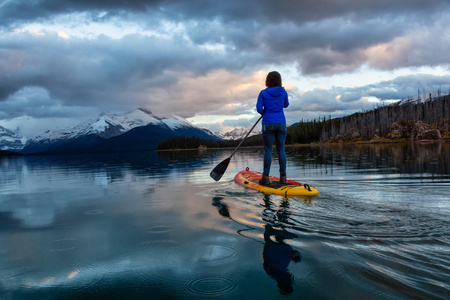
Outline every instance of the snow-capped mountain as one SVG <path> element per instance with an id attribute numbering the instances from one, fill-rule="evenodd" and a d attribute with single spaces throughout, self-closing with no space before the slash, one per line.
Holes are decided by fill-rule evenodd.
<path id="1" fill-rule="evenodd" d="M 19 151 L 23 148 L 26 142 L 26 138 L 19 134 L 0 126 L 0 150 Z"/>
<path id="2" fill-rule="evenodd" d="M 150 124 L 162 126 L 166 126 L 173 130 L 184 127 L 190 127 L 199 128 L 188 121 L 178 116 L 162 117 L 158 117 L 152 114 L 151 111 L 140 108 L 132 112 L 121 114 L 107 114 L 103 113 L 95 120 L 84 122 L 70 129 L 56 130 L 48 130 L 44 133 L 32 139 L 34 141 L 48 141 L 62 139 L 71 139 L 91 134 L 94 134 L 102 138 L 108 139 L 125 133 L 137 127 L 146 126 Z"/>
<path id="3" fill-rule="evenodd" d="M 216 133 L 216 135 L 222 139 L 227 140 L 238 140 L 244 138 L 245 136 L 251 128 L 252 127 L 240 127 L 233 129 L 233 130 L 223 134 L 221 133 Z M 256 134 L 261 134 L 261 129 L 255 128 L 250 134 L 249 136 L 258 135 Z"/>
<path id="4" fill-rule="evenodd" d="M 151 150 L 156 149 L 157 144 L 162 141 L 169 138 L 179 136 L 194 136 L 206 139 L 211 139 L 216 140 L 221 139 L 209 131 L 201 129 L 183 118 L 178 116 L 159 117 L 154 115 L 149 111 L 144 109 L 140 109 L 124 114 L 102 114 L 95 120 L 82 123 L 69 129 L 59 130 L 49 130 L 42 134 L 28 141 L 22 151 L 27 154 L 32 153 L 67 153 L 90 152 L 119 151 Z"/>

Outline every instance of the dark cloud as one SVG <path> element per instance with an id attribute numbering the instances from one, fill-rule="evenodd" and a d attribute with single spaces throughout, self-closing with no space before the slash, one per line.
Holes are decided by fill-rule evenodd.
<path id="1" fill-rule="evenodd" d="M 351 72 L 365 65 L 382 70 L 392 70 L 405 67 L 438 66 L 448 67 L 450 60 L 450 44 L 447 21 L 450 14 L 450 3 L 446 1 L 403 0 L 399 1 L 381 0 L 313 1 L 279 0 L 219 1 L 180 1 L 58 0 L 17 0 L 0 2 L 0 104 L 4 118 L 17 116 L 19 112 L 39 117 L 46 116 L 45 109 L 33 111 L 32 107 L 48 107 L 47 111 L 59 115 L 67 114 L 70 110 L 58 109 L 62 107 L 96 107 L 105 111 L 135 108 L 139 106 L 149 107 L 152 111 L 171 112 L 187 117 L 197 114 L 236 114 L 254 109 L 254 97 L 263 86 L 263 82 L 251 76 L 268 65 L 281 66 L 297 66 L 302 76 L 337 74 Z M 447 77 L 429 77 L 417 75 L 360 87 L 348 88 L 335 87 L 323 90 L 313 90 L 300 96 L 293 95 L 292 115 L 296 112 L 323 112 L 330 113 L 367 107 L 372 104 L 365 98 L 398 99 L 417 94 L 417 89 L 436 90 L 437 84 L 446 85 Z M 41 24 L 47 29 L 61 20 L 87 24 L 112 24 L 118 28 L 130 22 L 140 29 L 135 33 L 114 38 L 103 35 L 94 35 L 87 38 L 79 36 L 65 39 L 48 29 L 40 35 L 20 30 L 31 24 Z M 12 101 L 20 104 L 19 98 L 29 97 L 28 110 L 19 109 Z M 232 90 L 241 83 L 249 84 L 250 88 Z M 243 106 L 228 106 L 239 102 Z"/>
<path id="2" fill-rule="evenodd" d="M 77 12 L 85 12 L 92 13 L 88 16 L 94 20 L 98 20 L 97 12 L 105 12 L 102 18 L 106 19 L 112 15 L 117 15 L 123 12 L 131 12 L 146 11 L 147 7 L 151 7 L 163 1 L 138 1 L 116 0 L 96 0 L 92 1 L 88 0 L 20 0 L 9 1 L 7 0 L 0 4 L 0 24 L 7 27 L 12 26 L 16 26 L 22 23 L 40 21 L 46 20 L 60 14 L 65 14 Z"/>
<path id="3" fill-rule="evenodd" d="M 60 100 L 51 98 L 47 90 L 40 87 L 26 87 L 21 89 L 13 94 L 5 101 L 0 102 L 0 119 L 10 119 L 19 118 L 23 116 L 31 116 L 38 119 L 49 118 L 75 118 L 86 117 L 86 114 L 93 114 L 93 110 L 82 106 L 64 106 Z"/>
<path id="4" fill-rule="evenodd" d="M 136 22 L 150 29 L 154 29 L 156 19 L 171 22 L 181 22 L 186 28 L 186 35 L 196 45 L 221 44 L 231 59 L 238 52 L 241 59 L 244 52 L 255 64 L 297 62 L 303 74 L 331 74 L 350 71 L 368 62 L 373 66 L 383 69 L 390 69 L 406 66 L 438 65 L 449 61 L 448 39 L 436 39 L 440 26 L 447 26 L 445 11 L 449 11 L 450 3 L 443 1 L 371 1 L 367 0 L 333 1 L 246 1 L 245 5 L 237 1 L 79 1 L 35 0 L 37 1 L 5 1 L 0 12 L 0 25 L 13 26 L 26 22 L 51 20 L 55 16 L 63 14 L 82 13 L 86 22 L 99 22 L 108 20 L 112 16 L 117 17 L 116 22 L 122 20 Z M 412 32 L 413 42 L 403 41 L 403 47 L 394 45 L 397 52 L 374 53 L 365 51 L 377 45 L 389 43 Z M 436 28 L 425 35 L 414 38 L 420 32 L 432 27 Z M 435 45 L 435 55 L 430 55 L 430 44 Z"/>
<path id="5" fill-rule="evenodd" d="M 292 91 L 289 93 L 291 105 L 288 110 L 292 113 L 297 112 L 317 112 L 317 115 L 330 113 L 334 115 L 341 112 L 348 111 L 361 111 L 365 109 L 369 109 L 381 104 L 376 102 L 370 102 L 369 99 L 377 99 L 381 101 L 385 101 L 389 100 L 394 101 L 403 99 L 417 97 L 419 93 L 421 97 L 430 93 L 434 94 L 439 90 L 443 93 L 450 93 L 450 75 L 442 76 L 438 76 L 426 74 L 418 74 L 416 75 L 402 76 L 395 79 L 353 88 L 335 87 L 328 89 L 315 89 L 302 94 Z"/>
<path id="6" fill-rule="evenodd" d="M 435 94 L 439 89 L 445 93 L 449 93 L 450 81 L 450 75 L 440 76 L 425 74 L 416 74 L 418 75 L 401 76 L 389 81 L 384 81 L 379 83 L 368 85 L 364 87 L 351 89 L 357 92 L 367 94 L 365 95 L 376 97 L 381 100 L 402 99 L 410 97 L 416 97 L 418 93 L 422 94 L 424 92 L 426 94 L 430 93 Z"/>
<path id="7" fill-rule="evenodd" d="M 196 48 L 181 37 L 162 38 L 132 35 L 119 39 L 100 37 L 94 40 L 87 40 L 74 38 L 65 40 L 54 35 L 36 36 L 26 33 L 11 34 L 8 40 L 3 39 L 0 60 L 0 67 L 7 72 L 0 72 L 0 101 L 4 101 L 19 90 L 29 86 L 41 87 L 49 92 L 51 98 L 60 99 L 64 105 L 97 105 L 104 109 L 141 104 L 147 101 L 149 105 L 158 101 L 152 95 L 152 89 L 168 89 L 179 82 L 178 76 L 185 73 L 192 78 L 207 74 L 216 68 L 233 69 L 239 70 L 245 67 L 246 61 L 214 55 L 207 51 Z M 181 97 L 188 91 L 170 92 L 173 97 Z"/>
<path id="8" fill-rule="evenodd" d="M 56 14 L 69 13 L 81 11 L 134 11 L 147 12 L 153 10 L 160 11 L 172 18 L 187 19 L 197 19 L 201 18 L 210 19 L 219 17 L 225 20 L 238 20 L 259 19 L 269 22 L 279 22 L 287 20 L 299 22 L 330 18 L 344 15 L 362 18 L 366 18 L 373 15 L 386 14 L 391 15 L 415 13 L 419 12 L 428 13 L 447 7 L 445 1 L 433 0 L 429 1 L 415 0 L 402 0 L 398 1 L 380 0 L 350 0 L 346 1 L 326 0 L 319 1 L 309 0 L 287 0 L 283 1 L 271 0 L 247 0 L 244 5 L 240 0 L 217 1 L 194 0 L 190 1 L 178 0 L 165 1 L 161 0 L 54 0 L 15 0 L 13 1 L 3 1 L 2 8 L 3 12 L 1 20 L 5 23 L 14 20 L 29 20 L 47 17 Z"/>
<path id="9" fill-rule="evenodd" d="M 217 43 L 225 45 L 230 49 L 249 52 L 255 55 L 263 54 L 261 58 L 269 63 L 298 62 L 303 74 L 332 74 L 354 70 L 366 63 L 382 69 L 392 69 L 403 66 L 412 66 L 435 65 L 448 62 L 447 49 L 448 39 L 433 42 L 423 34 L 425 28 L 433 28 L 434 37 L 440 30 L 435 27 L 446 26 L 446 22 L 441 10 L 450 8 L 450 4 L 439 2 L 430 2 L 424 5 L 423 0 L 392 4 L 384 1 L 347 1 L 344 5 L 334 1 L 315 1 L 302 10 L 302 3 L 286 1 L 270 4 L 266 1 L 250 12 L 244 9 L 246 15 L 238 14 L 233 18 L 227 3 L 221 6 L 207 18 L 200 12 L 191 11 L 190 20 L 195 20 L 187 25 L 190 39 L 198 44 Z M 414 41 L 409 47 L 397 48 L 396 63 L 392 63 L 392 56 L 389 51 L 380 57 L 369 57 L 378 53 L 368 52 L 371 47 L 392 42 L 410 33 Z M 438 54 L 428 58 L 423 55 L 410 55 L 409 51 L 428 53 L 430 42 L 439 48 Z M 178 6 L 178 10 L 184 10 Z M 420 38 L 416 36 L 420 33 Z"/>

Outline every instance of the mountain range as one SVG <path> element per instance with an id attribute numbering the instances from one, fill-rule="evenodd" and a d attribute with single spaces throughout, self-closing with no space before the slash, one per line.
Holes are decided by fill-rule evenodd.
<path id="1" fill-rule="evenodd" d="M 0 150 L 8 150 L 17 151 L 21 150 L 24 146 L 26 142 L 26 138 L 25 138 L 19 134 L 0 126 Z"/>
<path id="2" fill-rule="evenodd" d="M 224 140 L 238 140 L 243 138 L 248 132 L 249 129 L 250 131 L 251 126 L 246 126 L 248 127 L 242 127 L 236 128 L 231 131 L 224 133 L 225 134 L 216 132 L 215 135 Z M 249 136 L 257 135 L 262 133 L 261 128 L 260 126 L 258 131 L 257 127 L 251 132 Z"/>
<path id="3" fill-rule="evenodd" d="M 48 130 L 44 133 L 33 138 L 28 139 L 0 126 L 0 150 L 8 150 L 20 152 L 26 154 L 42 154 L 77 153 L 135 151 L 154 150 L 160 142 L 169 138 L 180 136 L 193 136 L 205 139 L 216 140 L 222 139 L 208 130 L 199 128 L 183 118 L 178 116 L 160 117 L 153 115 L 149 110 L 140 109 L 124 114 L 102 114 L 95 120 L 82 123 L 72 128 L 61 130 Z"/>

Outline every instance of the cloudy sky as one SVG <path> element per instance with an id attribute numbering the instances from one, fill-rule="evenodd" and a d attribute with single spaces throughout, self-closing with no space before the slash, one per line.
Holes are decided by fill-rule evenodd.
<path id="1" fill-rule="evenodd" d="M 100 112 L 128 112 L 143 106 L 158 115 L 176 114 L 213 131 L 230 129 L 235 126 L 250 125 L 257 119 L 255 104 L 258 93 L 263 87 L 267 71 L 279 70 L 292 105 L 285 111 L 288 123 L 325 116 L 340 116 L 371 108 L 384 102 L 415 96 L 420 92 L 433 93 L 439 89 L 448 94 L 450 83 L 450 1 L 438 0 L 229 0 L 225 1 L 101 0 L 0 0 L 0 125 L 12 129 L 19 127 L 22 133 L 32 135 L 40 130 L 66 126 L 98 116 Z"/>

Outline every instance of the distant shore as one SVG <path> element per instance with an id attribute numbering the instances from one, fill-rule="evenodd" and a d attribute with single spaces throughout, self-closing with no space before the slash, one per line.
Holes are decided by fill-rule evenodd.
<path id="1" fill-rule="evenodd" d="M 23 154 L 16 152 L 14 152 L 6 150 L 0 150 L 0 157 L 4 157 L 17 156 L 23 156 Z"/>
<path id="2" fill-rule="evenodd" d="M 288 148 L 316 147 L 330 145 L 330 146 L 345 145 L 367 145 L 374 144 L 372 145 L 390 144 L 415 143 L 437 143 L 441 142 L 450 143 L 450 136 L 445 136 L 440 139 L 433 140 L 429 139 L 417 140 L 413 140 L 409 138 L 391 140 L 393 139 L 382 139 L 363 141 L 346 141 L 320 142 L 305 144 L 301 144 L 297 143 L 293 144 L 286 144 L 285 147 Z M 185 151 L 197 151 L 201 152 L 209 150 L 224 150 L 235 149 L 235 147 L 216 147 L 212 148 L 201 147 L 197 148 L 185 148 L 167 149 L 155 150 L 158 152 Z M 0 150 L 0 157 L 25 156 L 22 153 L 5 150 Z M 263 145 L 249 146 L 241 146 L 240 149 L 263 149 Z"/>
<path id="3" fill-rule="evenodd" d="M 374 140 L 362 141 L 344 141 L 330 142 L 316 143 L 319 144 L 351 144 L 355 145 L 362 144 L 390 144 L 409 143 L 413 142 L 414 143 L 427 143 L 446 142 L 450 142 L 450 136 L 445 136 L 440 139 L 427 139 L 415 140 L 410 138 L 398 139 L 385 139 L 383 138 Z"/>
<path id="4" fill-rule="evenodd" d="M 435 140 L 420 140 L 402 139 L 394 140 L 388 139 L 384 139 L 364 141 L 349 141 L 327 142 L 321 142 L 306 144 L 286 144 L 285 147 L 288 148 L 314 147 L 326 145 L 352 145 L 389 144 L 415 143 L 431 143 L 446 142 L 450 142 L 450 137 L 446 136 L 441 139 Z M 155 150 L 158 152 L 183 151 L 197 151 L 216 150 L 220 150 L 233 149 L 236 147 L 217 147 L 213 148 L 187 148 L 185 149 L 181 148 L 173 149 L 169 149 Z M 262 149 L 264 145 L 259 145 L 257 146 L 241 146 L 240 149 Z"/>

